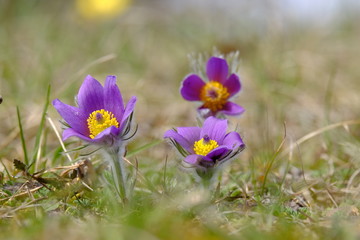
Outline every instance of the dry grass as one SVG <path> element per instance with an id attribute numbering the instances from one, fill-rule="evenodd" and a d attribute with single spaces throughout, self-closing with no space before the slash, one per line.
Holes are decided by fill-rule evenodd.
<path id="1" fill-rule="evenodd" d="M 0 228 L 4 239 L 116 239 L 120 236 L 125 239 L 210 239 L 236 239 L 240 236 L 249 239 L 356 239 L 359 235 L 359 187 L 360 179 L 359 144 L 360 67 L 359 29 L 357 16 L 345 16 L 333 25 L 324 27 L 291 25 L 287 26 L 252 24 L 243 9 L 243 18 L 232 18 L 210 12 L 170 12 L 158 5 L 152 6 L 139 2 L 124 15 L 112 20 L 88 22 L 78 16 L 71 3 L 47 3 L 39 1 L 5 1 L 0 11 L 0 93 L 3 98 L 0 108 L 0 149 L 1 191 Z M 173 127 L 194 125 L 196 121 L 195 105 L 180 98 L 178 90 L 181 81 L 191 70 L 189 54 L 211 54 L 215 46 L 223 54 L 239 50 L 239 72 L 244 89 L 235 101 L 246 108 L 246 112 L 241 118 L 230 118 L 232 127 L 237 127 L 248 148 L 224 172 L 218 194 L 213 203 L 206 202 L 187 174 L 178 170 L 178 158 L 171 147 L 164 143 L 147 148 L 128 158 L 132 164 L 139 163 L 138 181 L 133 202 L 125 210 L 116 204 L 110 191 L 102 189 L 96 182 L 97 176 L 75 165 L 69 166 L 68 157 L 77 160 L 89 149 L 62 154 L 60 143 L 49 121 L 43 129 L 36 170 L 47 170 L 31 177 L 13 166 L 13 159 L 25 160 L 15 107 L 19 106 L 26 145 L 31 158 L 35 153 L 34 147 L 49 84 L 52 88 L 50 99 L 60 98 L 70 105 L 84 77 L 89 73 L 103 82 L 107 75 L 116 74 L 125 101 L 134 95 L 139 97 L 134 116 L 139 128 L 136 136 L 129 146 L 130 153 L 141 146 L 161 139 L 164 132 Z M 60 132 L 59 115 L 50 105 L 46 116 L 53 121 Z M 90 158 L 97 172 L 105 172 L 100 157 L 96 154 Z M 61 181 L 60 185 L 45 183 L 51 191 L 41 185 L 41 179 Z M 77 147 L 81 144 L 75 140 L 65 143 L 68 150 Z M 74 169 L 83 174 L 70 176 Z M 282 145 L 285 128 L 286 136 Z"/>

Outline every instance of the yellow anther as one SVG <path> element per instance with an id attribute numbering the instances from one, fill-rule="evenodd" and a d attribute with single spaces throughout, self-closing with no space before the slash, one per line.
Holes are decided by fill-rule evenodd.
<path id="1" fill-rule="evenodd" d="M 200 97 L 201 99 L 204 103 L 204 107 L 209 109 L 214 112 L 215 112 L 223 108 L 224 104 L 226 103 L 229 96 L 230 95 L 227 89 L 224 85 L 219 82 L 215 81 L 209 81 L 211 82 L 207 82 L 205 86 L 201 89 Z"/>
<path id="2" fill-rule="evenodd" d="M 117 120 L 112 113 L 103 109 L 99 110 L 97 110 L 92 112 L 89 116 L 87 120 L 88 127 L 90 132 L 90 138 L 94 138 L 100 133 L 107 128 L 112 126 L 119 127 L 119 124 Z"/>
<path id="3" fill-rule="evenodd" d="M 195 153 L 195 154 L 205 156 L 211 151 L 219 146 L 217 142 L 215 140 L 211 140 L 205 141 L 203 137 L 202 139 L 194 143 L 193 149 Z"/>

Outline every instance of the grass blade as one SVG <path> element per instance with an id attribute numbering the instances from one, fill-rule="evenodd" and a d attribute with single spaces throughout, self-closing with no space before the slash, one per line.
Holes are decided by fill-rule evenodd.
<path id="1" fill-rule="evenodd" d="M 27 151 L 24 135 L 23 129 L 21 121 L 20 110 L 19 112 L 19 108 L 17 105 L 16 110 L 17 108 L 17 113 L 18 123 L 20 131 L 20 136 L 23 150 L 24 156 L 24 161 L 27 166 L 29 162 Z"/>
<path id="2" fill-rule="evenodd" d="M 150 148 L 157 145 L 162 142 L 164 141 L 162 140 L 156 140 L 152 142 L 151 142 L 140 147 L 128 153 L 127 154 L 126 156 L 127 158 L 132 156 L 138 154 L 138 153 Z"/>
<path id="3" fill-rule="evenodd" d="M 40 149 L 41 137 L 44 129 L 45 123 L 47 110 L 49 105 L 49 101 L 50 95 L 51 86 L 49 84 L 47 91 L 46 99 L 42 114 L 41 120 L 37 133 L 35 141 L 34 152 L 32 159 L 31 166 L 31 167 L 33 171 L 36 165 L 36 161 L 37 161 L 39 156 L 40 156 L 39 152 L 41 148 Z"/>
<path id="4" fill-rule="evenodd" d="M 6 173 L 8 177 L 8 179 L 13 180 L 13 177 L 8 170 L 6 166 L 3 162 L 2 160 L 0 161 L 3 166 Z"/>
<path id="5" fill-rule="evenodd" d="M 345 129 L 349 126 L 347 125 L 360 125 L 360 119 L 355 119 L 357 120 L 352 120 L 344 121 L 328 125 L 324 127 L 318 129 L 309 133 L 295 141 L 294 145 L 298 146 L 307 141 L 323 133 L 334 129 L 340 127 L 344 127 Z M 282 157 L 289 153 L 292 149 L 291 148 L 293 147 L 289 147 L 282 152 L 281 157 Z"/>
<path id="6" fill-rule="evenodd" d="M 262 195 L 264 194 L 267 178 L 270 171 L 274 162 L 278 156 L 281 152 L 281 150 L 285 142 L 286 138 L 286 125 L 284 122 L 284 135 L 282 140 L 279 146 L 274 154 L 271 159 L 267 166 L 264 176 L 262 187 L 261 193 Z"/>

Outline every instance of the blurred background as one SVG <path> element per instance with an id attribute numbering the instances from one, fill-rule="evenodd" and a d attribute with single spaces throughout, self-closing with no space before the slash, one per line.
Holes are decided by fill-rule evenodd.
<path id="1" fill-rule="evenodd" d="M 27 0 L 0 0 L 0 92 L 4 100 L 0 107 L 0 156 L 4 163 L 22 155 L 16 112 L 16 105 L 20 108 L 26 139 L 31 147 L 39 124 L 48 86 L 52 87 L 50 100 L 57 98 L 68 104 L 74 104 L 74 98 L 85 76 L 90 74 L 103 83 L 107 75 L 116 75 L 125 101 L 133 95 L 138 97 L 135 118 L 139 128 L 135 141 L 130 145 L 130 149 L 161 138 L 165 130 L 178 126 L 190 126 L 195 124 L 196 104 L 184 101 L 179 94 L 180 83 L 185 76 L 193 71 L 191 61 L 202 53 L 205 61 L 215 51 L 225 55 L 239 50 L 238 67 L 243 89 L 235 101 L 247 109 L 243 117 L 231 119 L 233 127 L 237 126 L 249 147 L 243 156 L 244 162 L 254 158 L 254 154 L 262 149 L 274 149 L 283 135 L 283 123 L 286 122 L 287 134 L 292 142 L 304 135 L 330 123 L 358 118 L 360 99 L 360 45 L 360 2 L 355 0 L 308 0 L 250 1 L 228 0 L 93 0 L 61 1 Z M 170 149 L 164 144 L 140 157 L 142 162 L 163 161 Z M 47 133 L 47 144 L 45 148 L 49 153 L 59 145 L 54 134 L 50 128 Z M 323 146 L 320 142 L 305 147 L 311 154 L 318 153 Z M 55 121 L 60 118 L 51 105 L 47 114 Z"/>
<path id="2" fill-rule="evenodd" d="M 49 100 L 57 98 L 70 105 L 76 104 L 74 98 L 85 77 L 90 74 L 103 83 L 107 75 L 116 75 L 126 103 L 134 94 L 138 99 L 134 115 L 139 130 L 127 148 L 129 153 L 148 143 L 155 144 L 127 158 L 133 163 L 138 160 L 140 170 L 131 209 L 124 212 L 118 205 L 109 206 L 104 189 L 96 187 L 94 192 L 86 191 L 80 201 L 73 191 L 57 193 L 40 191 L 33 194 L 25 187 L 26 197 L 15 201 L 1 201 L 0 214 L 0 232 L 4 239 L 48 239 L 53 235 L 57 239 L 118 239 L 122 235 L 126 239 L 185 239 L 359 239 L 360 139 L 360 1 L 356 0 L 72 0 L 55 1 L 42 0 L 0 0 L 0 94 L 3 100 L 0 104 L 0 194 L 2 200 L 11 193 L 8 187 L 16 193 L 23 187 L 24 174 L 13 166 L 13 159 L 25 160 L 16 108 L 18 106 L 28 154 L 35 162 L 34 172 L 72 164 L 67 160 L 54 131 L 47 120 L 43 129 L 40 124 L 49 84 L 51 88 Z M 198 70 L 192 63 L 200 61 L 200 70 L 204 71 L 207 58 L 213 54 L 227 56 L 234 52 L 238 53 L 232 69 L 240 75 L 243 90 L 233 100 L 247 110 L 242 116 L 229 118 L 231 130 L 239 131 L 247 147 L 223 172 L 219 200 L 207 207 L 201 204 L 202 194 L 185 194 L 195 186 L 189 175 L 178 169 L 180 158 L 166 141 L 159 143 L 165 131 L 174 127 L 196 125 L 196 103 L 184 101 L 179 94 L 180 84 L 186 75 Z M 61 133 L 60 116 L 50 104 L 47 114 Z M 67 149 L 74 149 L 81 144 L 76 138 L 65 141 Z M 95 153 L 91 159 L 95 167 L 102 173 L 101 159 Z M 285 134 L 284 127 L 287 135 L 280 153 L 277 150 Z M 69 154 L 75 159 L 80 159 L 78 150 Z M 348 220 L 346 227 L 342 227 L 341 216 Z M 358 122 L 345 122 L 354 119 Z"/>

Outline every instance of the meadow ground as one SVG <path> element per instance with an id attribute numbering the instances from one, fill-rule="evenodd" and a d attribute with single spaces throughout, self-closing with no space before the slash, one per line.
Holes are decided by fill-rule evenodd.
<path id="1" fill-rule="evenodd" d="M 281 21 L 275 13 L 265 17 L 265 21 L 255 21 L 245 9 L 239 10 L 239 14 L 229 16 L 221 9 L 217 11 L 189 9 L 180 11 L 172 10 L 161 1 L 150 4 L 145 1 L 136 2 L 123 14 L 110 19 L 87 19 L 80 16 L 72 2 L 52 1 L 2 0 L 0 11 L 0 93 L 3 99 L 0 108 L 0 233 L 0 239 L 253 239 L 358 239 L 360 235 L 359 191 L 360 185 L 360 67 L 360 32 L 357 15 L 346 14 L 330 25 L 302 24 Z M 194 126 L 196 122 L 196 105 L 181 98 L 179 89 L 182 79 L 193 70 L 191 63 L 203 53 L 203 64 L 214 51 L 226 54 L 238 51 L 237 65 L 243 88 L 235 101 L 247 110 L 242 116 L 229 118 L 232 129 L 236 128 L 243 138 L 247 148 L 221 173 L 218 187 L 207 191 L 199 189 L 189 173 L 180 170 L 180 157 L 169 144 L 162 140 L 165 131 L 177 126 Z M 131 201 L 125 206 L 121 205 L 109 188 L 103 186 L 99 180 L 108 174 L 102 158 L 93 147 L 81 149 L 82 143 L 76 139 L 65 140 L 66 149 L 74 149 L 65 155 L 53 126 L 61 134 L 60 117 L 50 103 L 55 97 L 72 106 L 80 84 L 89 73 L 103 83 L 107 75 L 115 75 L 126 102 L 132 95 L 138 98 L 134 117 L 139 129 L 127 148 L 128 169 L 137 180 Z"/>

